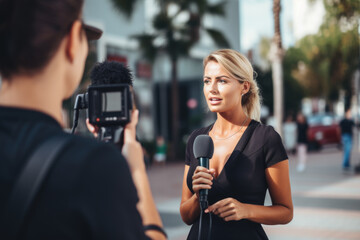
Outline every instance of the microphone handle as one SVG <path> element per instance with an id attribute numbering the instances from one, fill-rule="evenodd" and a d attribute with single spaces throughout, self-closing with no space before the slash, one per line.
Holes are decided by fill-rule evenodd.
<path id="1" fill-rule="evenodd" d="M 207 203 L 208 189 L 200 189 L 199 192 L 200 198 L 200 202 L 206 201 Z M 209 169 L 209 158 L 205 158 L 201 157 L 199 159 L 200 164 L 199 165 L 208 169 Z"/>
<path id="2" fill-rule="evenodd" d="M 201 157 L 199 158 L 200 164 L 199 165 L 208 169 L 209 169 L 209 158 L 205 158 Z"/>

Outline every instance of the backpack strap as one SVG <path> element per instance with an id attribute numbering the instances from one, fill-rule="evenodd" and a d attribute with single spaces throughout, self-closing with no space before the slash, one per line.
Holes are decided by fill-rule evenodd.
<path id="1" fill-rule="evenodd" d="M 65 146 L 71 138 L 64 134 L 64 135 L 53 137 L 38 147 L 28 160 L 14 185 L 13 189 L 8 200 L 8 204 L 4 212 L 2 225 L 3 231 L 8 238 L 5 239 L 17 239 L 21 230 L 25 218 L 46 177 L 47 177 L 49 171 L 54 164 L 56 159 L 60 152 Z"/>

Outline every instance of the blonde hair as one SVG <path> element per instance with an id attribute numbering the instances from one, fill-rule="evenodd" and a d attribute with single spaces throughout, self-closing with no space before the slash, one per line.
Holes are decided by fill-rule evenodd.
<path id="1" fill-rule="evenodd" d="M 242 96 L 242 106 L 246 115 L 255 120 L 260 121 L 260 114 L 261 98 L 256 80 L 254 78 L 254 71 L 252 66 L 248 59 L 243 55 L 235 50 L 229 49 L 221 49 L 211 53 L 211 54 L 204 58 L 203 63 L 204 70 L 208 62 L 212 61 L 216 62 L 227 71 L 232 78 L 237 79 L 241 83 L 246 81 L 250 83 L 250 88 L 248 92 Z"/>

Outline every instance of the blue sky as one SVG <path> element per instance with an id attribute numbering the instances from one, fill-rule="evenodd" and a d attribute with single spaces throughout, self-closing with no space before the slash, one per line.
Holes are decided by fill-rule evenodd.
<path id="1" fill-rule="evenodd" d="M 244 52 L 251 48 L 256 47 L 257 43 L 259 42 L 261 37 L 264 36 L 271 38 L 273 36 L 274 28 L 272 8 L 273 0 L 240 0 L 241 4 L 241 51 Z M 281 0 L 282 7 L 281 14 L 281 27 L 283 44 L 285 48 L 286 48 L 293 44 L 292 23 L 292 0 Z"/>

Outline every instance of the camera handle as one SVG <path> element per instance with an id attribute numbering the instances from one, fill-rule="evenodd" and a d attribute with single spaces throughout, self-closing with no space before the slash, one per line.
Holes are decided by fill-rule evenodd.
<path id="1" fill-rule="evenodd" d="M 124 127 L 120 126 L 110 126 L 106 127 L 101 127 L 100 130 L 98 137 L 99 140 L 105 142 L 109 142 L 122 145 L 123 141 L 123 133 Z"/>
<path id="2" fill-rule="evenodd" d="M 75 103 L 74 106 L 73 126 L 71 132 L 71 134 L 74 134 L 75 132 L 75 130 L 78 124 L 79 112 L 80 109 L 87 109 L 88 107 L 88 93 L 83 93 L 85 94 L 78 94 L 76 97 Z"/>

